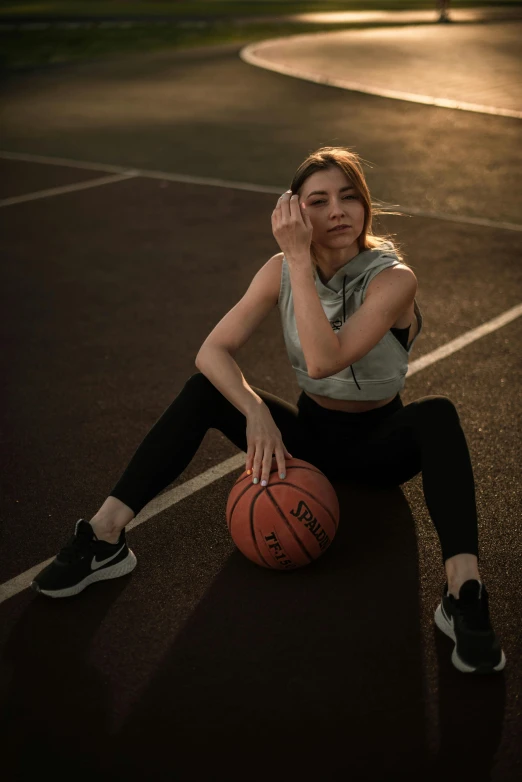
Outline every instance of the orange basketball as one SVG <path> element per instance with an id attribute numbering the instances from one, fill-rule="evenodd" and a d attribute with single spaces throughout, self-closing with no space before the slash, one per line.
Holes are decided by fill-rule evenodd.
<path id="1" fill-rule="evenodd" d="M 339 520 L 339 504 L 335 490 L 325 475 L 317 468 L 308 462 L 294 458 L 285 460 L 287 476 L 282 481 L 279 477 L 276 461 L 274 457 L 267 487 L 252 484 L 252 476 L 243 472 L 232 488 L 227 501 L 226 514 L 228 529 L 237 547 L 251 561 L 263 567 L 279 570 L 292 570 L 309 564 L 324 553 L 335 536 Z"/>

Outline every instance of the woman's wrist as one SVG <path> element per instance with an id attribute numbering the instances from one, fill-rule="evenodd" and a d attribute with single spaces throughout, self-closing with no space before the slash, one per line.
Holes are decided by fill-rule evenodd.
<path id="1" fill-rule="evenodd" d="M 261 410 L 265 405 L 264 401 L 256 394 L 252 391 L 251 397 L 248 401 L 247 406 L 245 411 L 245 415 L 247 419 L 258 415 Z"/>

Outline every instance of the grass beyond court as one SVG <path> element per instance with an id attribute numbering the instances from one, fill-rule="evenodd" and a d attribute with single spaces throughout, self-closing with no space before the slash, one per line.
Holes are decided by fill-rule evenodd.
<path id="1" fill-rule="evenodd" d="M 92 27 L 71 28 L 0 29 L 0 67 L 9 70 L 106 56 L 234 42 L 245 44 L 266 38 L 302 33 L 351 28 L 350 23 L 297 23 L 287 19 L 279 21 L 273 17 L 316 12 L 389 10 L 436 10 L 435 0 L 354 0 L 315 2 L 280 0 L 183 0 L 159 3 L 153 2 L 121 2 L 114 0 L 102 2 L 50 2 L 46 0 L 35 0 L 26 3 L 0 2 L 0 21 L 14 18 L 32 20 L 44 17 L 50 21 L 56 19 L 101 18 L 145 18 L 142 25 L 125 29 L 100 27 L 93 22 Z M 522 0 L 508 0 L 493 4 L 487 0 L 462 0 L 451 4 L 452 8 L 495 6 L 522 6 Z M 173 23 L 151 21 L 150 17 L 173 17 Z M 264 16 L 271 17 L 265 22 L 253 21 Z"/>
<path id="2" fill-rule="evenodd" d="M 161 15 L 198 16 L 216 15 L 235 16 L 252 16 L 309 12 L 391 10 L 414 10 L 436 8 L 436 0 L 185 0 L 172 0 L 165 2 L 128 2 L 117 0 L 94 0 L 94 2 L 68 1 L 32 0 L 32 2 L 15 3 L 11 2 L 0 2 L 0 14 L 21 15 L 56 15 L 72 17 L 76 15 L 91 16 Z M 489 0 L 452 0 L 451 7 L 455 8 L 520 5 L 519 0 L 503 0 L 496 2 Z"/>
<path id="3" fill-rule="evenodd" d="M 389 11 L 414 10 L 436 7 L 436 0 L 172 0 L 164 2 L 136 2 L 121 0 L 95 0 L 91 2 L 68 0 L 34 0 L 24 3 L 0 2 L 0 14 L 26 15 L 43 14 L 66 16 L 127 16 L 133 15 L 204 16 L 222 15 L 231 16 L 261 16 L 265 14 L 293 14 L 316 11 Z M 496 2 L 489 0 L 453 0 L 451 8 L 473 8 L 482 6 L 521 5 L 517 0 L 503 0 Z"/>

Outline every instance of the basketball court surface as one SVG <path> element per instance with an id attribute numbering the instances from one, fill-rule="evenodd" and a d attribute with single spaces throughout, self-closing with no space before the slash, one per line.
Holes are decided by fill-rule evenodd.
<path id="1" fill-rule="evenodd" d="M 315 79 L 297 78 L 299 47 L 270 53 L 280 72 L 250 61 L 238 45 L 88 62 L 4 76 L 0 178 L 2 254 L 2 558 L 0 566 L 1 685 L 4 741 L 0 772 L 9 782 L 50 773 L 59 780 L 109 779 L 241 782 L 264 780 L 517 780 L 522 767 L 521 498 L 520 463 L 522 297 L 520 187 L 522 101 L 507 40 L 521 24 L 455 24 L 450 31 L 454 43 L 491 54 L 490 85 L 466 99 L 465 73 L 448 58 L 447 25 L 406 27 L 353 33 L 361 58 L 375 33 L 388 35 L 382 65 L 397 89 L 444 99 L 445 78 L 459 91 L 448 98 L 508 110 L 510 115 L 445 106 L 324 84 L 318 40 Z M 339 531 L 327 552 L 311 566 L 287 574 L 256 567 L 235 548 L 224 521 L 226 500 L 246 458 L 217 431 L 210 431 L 188 469 L 126 528 L 139 565 L 130 576 L 93 585 L 74 598 L 51 601 L 27 589 L 32 578 L 64 545 L 78 518 L 93 517 L 146 433 L 192 375 L 197 350 L 214 325 L 242 296 L 256 271 L 278 248 L 271 232 L 270 214 L 304 156 L 325 144 L 349 146 L 361 155 L 373 199 L 402 214 L 375 219 L 375 233 L 391 233 L 417 275 L 425 328 L 415 346 L 402 401 L 443 393 L 455 402 L 467 438 L 475 474 L 482 578 L 489 590 L 491 619 L 508 660 L 503 673 L 479 677 L 462 674 L 451 665 L 452 642 L 433 625 L 445 578 L 438 539 L 424 503 L 421 476 L 395 490 L 369 491 L 343 481 L 335 485 L 341 508 Z M 295 403 L 299 391 L 286 355 L 276 310 L 236 357 L 247 381 Z M 423 86 L 400 83 L 399 62 L 417 45 L 413 31 L 429 37 Z M 436 72 L 439 93 L 428 90 Z"/>

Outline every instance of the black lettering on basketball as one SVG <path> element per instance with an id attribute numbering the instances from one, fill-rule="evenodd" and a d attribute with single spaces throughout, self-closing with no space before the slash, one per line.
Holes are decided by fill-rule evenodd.
<path id="1" fill-rule="evenodd" d="M 320 528 L 320 524 L 319 523 L 315 517 L 313 517 L 309 522 L 304 525 L 306 527 L 315 535 L 318 528 Z"/>
<path id="2" fill-rule="evenodd" d="M 311 510 L 303 500 L 299 500 L 298 506 L 296 510 L 290 510 L 291 515 L 295 516 L 301 521 L 305 520 L 310 521 L 314 518 L 313 514 Z"/>
<path id="3" fill-rule="evenodd" d="M 314 536 L 319 544 L 319 548 L 322 550 L 328 546 L 331 541 L 327 534 L 304 501 L 300 501 L 296 511 L 290 511 L 291 514 L 298 517 L 300 521 L 306 520 L 304 526 L 307 527 Z M 303 513 L 302 506 L 304 506 L 306 509 Z"/>
<path id="4" fill-rule="evenodd" d="M 289 558 L 288 560 L 287 554 L 283 551 L 282 547 L 277 538 L 275 532 L 273 532 L 269 535 L 264 536 L 268 547 L 274 559 L 285 567 L 291 567 L 294 565 Z M 286 558 L 283 562 L 282 558 Z"/>

